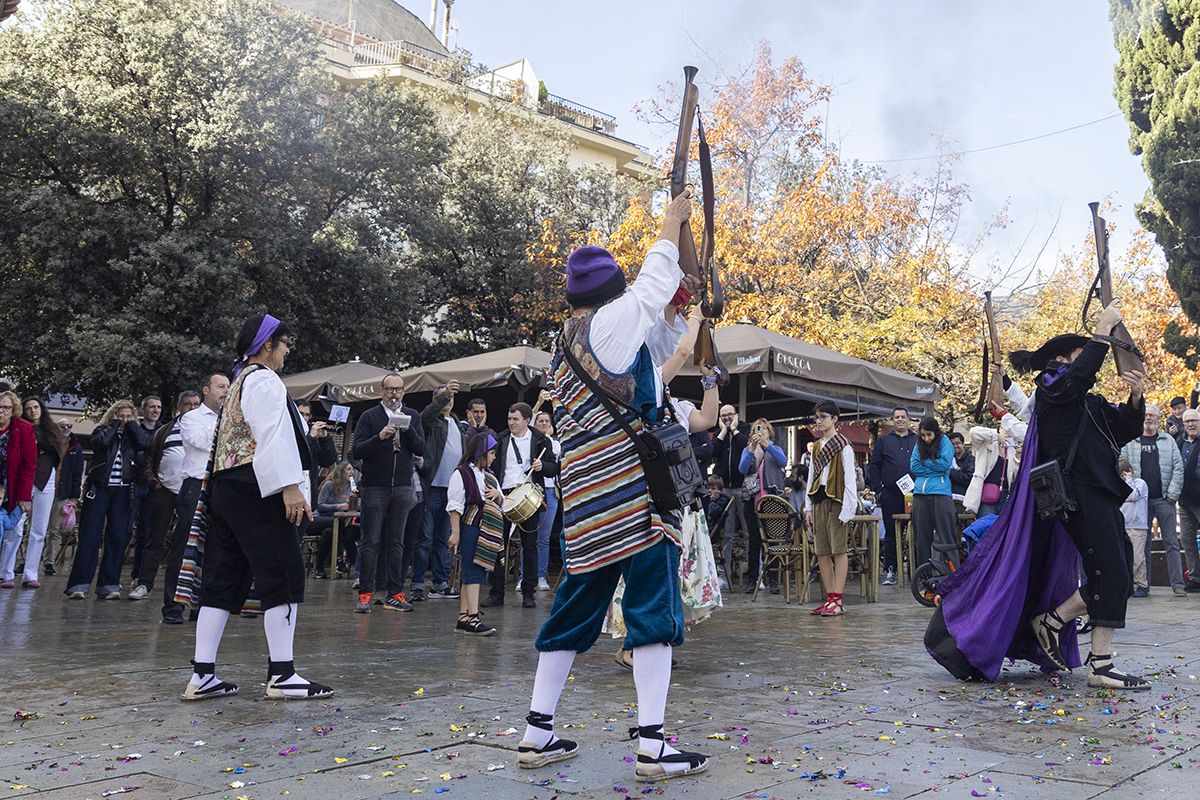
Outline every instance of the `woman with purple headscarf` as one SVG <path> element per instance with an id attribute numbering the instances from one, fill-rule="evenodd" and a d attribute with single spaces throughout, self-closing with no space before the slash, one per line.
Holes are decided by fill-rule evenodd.
<path id="1" fill-rule="evenodd" d="M 238 686 L 219 680 L 215 674 L 216 655 L 228 617 L 242 610 L 253 581 L 264 612 L 264 627 L 269 650 L 266 696 L 270 699 L 309 699 L 331 695 L 332 688 L 302 678 L 293 667 L 293 643 L 298 605 L 303 601 L 305 574 L 297 526 L 312 517 L 309 497 L 311 457 L 306 441 L 307 428 L 278 375 L 295 340 L 286 326 L 266 313 L 246 320 L 237 338 L 234 377 L 221 412 L 209 472 L 206 534 L 199 613 L 196 629 L 194 673 L 183 695 L 183 700 L 198 700 L 235 694 Z"/>
<path id="2" fill-rule="evenodd" d="M 450 477 L 447 490 L 447 510 L 450 520 L 451 531 L 448 544 L 451 550 L 459 553 L 461 560 L 461 579 L 460 610 L 455 632 L 468 635 L 489 636 L 496 633 L 495 628 L 482 623 L 479 614 L 479 594 L 489 566 L 494 566 L 498 549 L 488 546 L 502 541 L 504 523 L 500 506 L 504 499 L 497 478 L 489 469 L 496 456 L 497 440 L 490 429 L 484 428 L 473 434 L 468 442 L 458 467 Z"/>

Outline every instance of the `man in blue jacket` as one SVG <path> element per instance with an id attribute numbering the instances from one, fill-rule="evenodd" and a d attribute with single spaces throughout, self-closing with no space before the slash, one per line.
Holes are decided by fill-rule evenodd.
<path id="1" fill-rule="evenodd" d="M 897 561 L 896 556 L 894 515 L 904 513 L 904 495 L 895 483 L 909 473 L 910 461 L 916 438 L 911 432 L 911 424 L 907 409 L 898 406 L 892 413 L 892 431 L 888 434 L 877 437 L 865 475 L 867 485 L 875 492 L 882 515 L 885 533 L 882 545 L 885 570 L 882 585 L 895 585 Z"/>

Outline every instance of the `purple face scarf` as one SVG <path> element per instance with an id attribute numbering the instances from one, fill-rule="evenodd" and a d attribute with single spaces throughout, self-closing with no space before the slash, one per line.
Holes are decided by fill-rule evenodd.
<path id="1" fill-rule="evenodd" d="M 280 321 L 269 314 L 265 314 L 262 322 L 249 348 L 239 356 L 233 367 L 232 375 L 235 380 L 247 364 L 249 357 L 258 353 L 271 338 L 280 325 Z"/>

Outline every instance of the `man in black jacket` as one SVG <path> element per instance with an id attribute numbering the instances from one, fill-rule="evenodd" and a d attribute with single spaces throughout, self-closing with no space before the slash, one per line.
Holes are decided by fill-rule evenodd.
<path id="1" fill-rule="evenodd" d="M 96 583 L 96 598 L 108 600 L 119 599 L 121 574 L 130 534 L 132 488 L 142 454 L 135 430 L 136 408 L 126 399 L 113 404 L 92 434 L 91 441 L 93 453 L 87 472 L 86 502 L 82 511 L 76 551 L 66 591 L 71 600 L 85 599 L 95 573 L 102 542 L 104 553 Z"/>
<path id="2" fill-rule="evenodd" d="M 134 587 L 138 586 L 144 551 L 149 545 L 151 531 L 150 508 L 151 482 L 145 468 L 146 462 L 145 453 L 149 450 L 153 437 L 162 425 L 161 418 L 163 408 L 161 398 L 155 395 L 147 395 L 141 402 L 139 407 L 141 419 L 133 428 L 140 450 L 137 462 L 139 470 L 133 488 L 132 510 L 131 514 L 134 531 L 134 549 L 131 576 Z"/>
<path id="3" fill-rule="evenodd" d="M 895 482 L 909 474 L 910 457 L 917 438 L 911 432 L 911 425 L 907 410 L 898 406 L 892 412 L 892 432 L 877 437 L 865 474 L 866 483 L 876 494 L 884 525 L 884 538 L 881 544 L 885 569 L 882 585 L 895 585 L 897 565 L 895 524 L 892 515 L 904 513 L 904 495 Z"/>
<path id="4" fill-rule="evenodd" d="M 451 562 L 449 546 L 450 522 L 446 509 L 449 479 L 461 461 L 466 441 L 460 424 L 453 412 L 454 399 L 459 389 L 458 381 L 452 380 L 444 387 L 435 393 L 430 403 L 420 415 L 425 437 L 426 451 L 423 475 L 424 512 L 413 558 L 412 597 L 414 601 L 423 599 L 426 569 L 432 568 L 432 584 L 428 597 L 440 599 L 453 599 L 459 596 L 449 585 Z"/>
<path id="5" fill-rule="evenodd" d="M 403 405 L 404 381 L 400 375 L 392 373 L 385 376 L 381 384 L 382 402 L 363 413 L 357 422 L 352 453 L 361 463 L 362 478 L 360 482 L 362 540 L 359 547 L 360 583 L 356 613 L 370 613 L 375 587 L 376 571 L 381 547 L 385 554 L 387 598 L 383 601 L 385 610 L 412 611 L 403 592 L 403 553 L 406 524 L 411 510 L 416 504 L 416 493 L 413 485 L 414 457 L 424 455 L 425 443 L 419 415 L 416 410 Z"/>
<path id="6" fill-rule="evenodd" d="M 551 443 L 545 435 L 531 426 L 532 409 L 526 402 L 511 405 L 508 412 L 508 429 L 498 436 L 497 454 L 491 469 L 497 477 L 505 495 L 526 482 L 526 475 L 531 472 L 542 477 L 556 477 L 560 467 L 554 456 Z M 537 607 L 534 598 L 537 582 L 537 533 L 541 515 L 540 510 L 534 517 L 524 522 L 521 527 L 522 565 L 523 578 L 520 586 L 523 597 L 523 608 Z M 491 589 L 487 598 L 479 604 L 488 607 L 504 605 L 506 565 L 501 557 L 490 577 Z M 506 520 L 502 556 L 506 554 L 513 524 Z"/>
<path id="7" fill-rule="evenodd" d="M 739 469 L 740 458 L 748 443 L 750 427 L 747 423 L 740 422 L 736 409 L 731 405 L 724 405 L 719 409 L 718 432 L 712 443 L 712 457 L 715 472 L 724 482 L 724 493 L 734 505 L 726 512 L 720 548 L 728 580 L 732 583 L 732 548 L 736 531 L 740 529 L 746 533 L 748 544 L 751 538 L 751 529 L 757 532 L 758 524 L 752 500 L 742 500 L 741 495 L 745 477 Z M 748 575 L 758 575 L 758 569 L 752 566 L 748 569 Z M 746 593 L 753 593 L 755 586 L 749 583 L 746 588 Z"/>
<path id="8" fill-rule="evenodd" d="M 1183 486 L 1178 501 L 1179 530 L 1187 560 L 1187 566 L 1190 574 L 1184 586 L 1185 593 L 1200 593 L 1200 555 L 1197 544 L 1197 534 L 1200 530 L 1200 410 L 1188 409 L 1182 413 L 1182 433 L 1179 439 L 1179 445 L 1184 468 Z"/>
<path id="9" fill-rule="evenodd" d="M 965 495 L 974 473 L 975 465 L 975 459 L 971 451 L 967 448 L 963 434 L 956 431 L 949 434 L 949 438 L 954 448 L 954 455 L 956 466 L 950 470 L 949 477 L 953 494 L 958 495 Z"/>

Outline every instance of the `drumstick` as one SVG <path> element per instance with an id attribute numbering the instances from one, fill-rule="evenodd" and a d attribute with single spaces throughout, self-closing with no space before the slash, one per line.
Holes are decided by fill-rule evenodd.
<path id="1" fill-rule="evenodd" d="M 544 454 L 546 449 L 544 446 L 536 458 L 532 460 L 540 460 Z M 533 471 L 532 463 L 530 468 L 526 474 L 526 480 L 530 480 L 529 479 Z"/>

